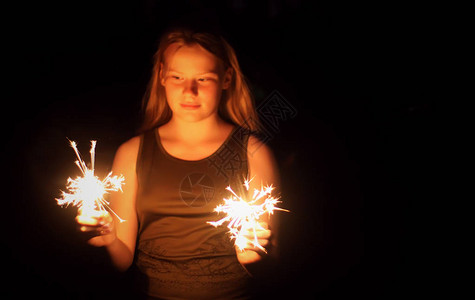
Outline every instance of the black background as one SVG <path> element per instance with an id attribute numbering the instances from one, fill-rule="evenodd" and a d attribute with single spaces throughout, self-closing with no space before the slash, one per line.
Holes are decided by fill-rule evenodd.
<path id="1" fill-rule="evenodd" d="M 3 169 L 5 173 L 3 207 L 4 218 L 2 249 L 8 267 L 2 270 L 7 279 L 4 291 L 15 298 L 29 293 L 56 298 L 120 298 L 129 293 L 130 277 L 113 272 L 102 249 L 89 248 L 77 235 L 74 221 L 75 209 L 58 207 L 55 201 L 69 176 L 76 174 L 75 158 L 66 138 L 77 141 L 81 152 L 88 154 L 90 139 L 97 139 L 96 170 L 102 176 L 109 171 L 117 146 L 134 135 L 140 119 L 141 99 L 151 73 L 152 59 L 160 33 L 168 26 L 175 24 L 195 24 L 220 30 L 237 52 L 243 71 L 250 83 L 258 106 L 275 90 L 297 110 L 297 116 L 280 121 L 269 142 L 275 153 L 281 171 L 284 206 L 292 211 L 282 216 L 282 260 L 277 270 L 272 270 L 261 283 L 260 293 L 283 296 L 311 295 L 322 298 L 401 296 L 414 291 L 423 293 L 426 286 L 423 281 L 434 268 L 425 253 L 428 236 L 422 213 L 428 194 L 432 164 L 434 105 L 421 90 L 427 59 L 424 45 L 431 33 L 422 7 L 351 1 L 147 1 L 40 1 L 22 2 L 6 9 L 4 70 L 8 76 L 3 109 Z"/>

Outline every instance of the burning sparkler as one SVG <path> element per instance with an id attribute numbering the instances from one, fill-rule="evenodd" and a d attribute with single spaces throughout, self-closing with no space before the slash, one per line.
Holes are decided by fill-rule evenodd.
<path id="1" fill-rule="evenodd" d="M 96 141 L 91 141 L 90 156 L 91 154 L 91 168 L 89 169 L 81 158 L 80 154 L 74 141 L 70 141 L 71 146 L 74 150 L 78 159 L 75 163 L 81 171 L 83 175 L 74 179 L 68 178 L 66 187 L 68 192 L 62 191 L 62 198 L 56 198 L 58 205 L 72 205 L 78 207 L 78 220 L 84 223 L 94 223 L 94 217 L 99 217 L 110 211 L 117 217 L 120 222 L 125 222 L 110 207 L 108 201 L 104 199 L 105 194 L 111 191 L 122 191 L 122 186 L 124 179 L 123 175 L 117 176 L 113 176 L 111 171 L 102 181 L 94 174 L 95 152 Z"/>
<path id="2" fill-rule="evenodd" d="M 233 194 L 228 198 L 224 198 L 224 204 L 219 205 L 213 210 L 219 213 L 223 212 L 227 216 L 215 222 L 206 222 L 216 227 L 221 226 L 224 222 L 229 222 L 227 226 L 232 240 L 235 239 L 235 244 L 242 252 L 249 242 L 254 246 L 267 253 L 266 249 L 259 244 L 257 234 L 257 230 L 265 230 L 258 222 L 261 215 L 268 213 L 270 217 L 276 210 L 289 212 L 287 210 L 274 206 L 281 201 L 271 195 L 274 188 L 272 185 L 260 188 L 260 190 L 254 189 L 252 199 L 248 201 L 245 200 L 246 196 L 240 196 L 235 193 L 229 185 L 226 189 Z M 245 191 L 249 191 L 249 184 L 253 179 L 244 181 Z M 252 232 L 254 236 L 253 240 L 249 240 L 245 237 L 247 232 Z M 256 203 L 261 202 L 261 204 Z"/>

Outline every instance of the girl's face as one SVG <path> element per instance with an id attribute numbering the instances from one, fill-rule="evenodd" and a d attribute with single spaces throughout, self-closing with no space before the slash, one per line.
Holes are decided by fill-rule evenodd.
<path id="1" fill-rule="evenodd" d="M 200 46 L 199 45 L 185 46 L 180 47 L 173 43 L 165 52 L 164 64 L 161 69 L 160 77 L 166 93 L 167 102 L 173 113 L 173 116 L 189 122 L 195 122 L 203 120 L 210 117 L 216 117 L 219 103 L 223 89 L 228 89 L 231 79 L 232 72 L 231 69 L 225 70 L 218 58 Z"/>

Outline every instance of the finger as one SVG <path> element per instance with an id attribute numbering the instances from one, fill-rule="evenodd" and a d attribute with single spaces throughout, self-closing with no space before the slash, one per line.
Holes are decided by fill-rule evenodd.
<path id="1" fill-rule="evenodd" d="M 258 238 L 269 239 L 271 237 L 272 233 L 270 230 L 259 230 L 261 231 L 256 231 L 256 237 Z"/>
<path id="2" fill-rule="evenodd" d="M 269 243 L 269 241 L 267 240 L 256 240 L 258 241 L 254 241 L 247 243 L 243 249 L 247 250 L 260 251 L 267 252 L 266 247 Z"/>
<path id="3" fill-rule="evenodd" d="M 104 225 L 105 224 L 109 224 L 113 222 L 113 219 L 110 213 L 105 212 L 105 213 L 99 216 L 95 217 L 98 221 L 99 223 Z"/>
<path id="4" fill-rule="evenodd" d="M 101 235 L 106 235 L 111 233 L 112 231 L 112 226 L 111 224 L 107 224 L 99 228 L 99 230 L 98 230 Z"/>
<path id="5" fill-rule="evenodd" d="M 110 223 L 103 225 L 87 226 L 89 225 L 79 225 L 78 227 L 79 231 L 86 233 L 89 237 L 109 234 L 113 231 L 112 230 L 113 225 Z"/>
<path id="6" fill-rule="evenodd" d="M 96 218 L 88 216 L 80 215 L 79 214 L 76 218 L 76 222 L 80 224 L 81 225 L 93 227 L 95 226 L 99 226 L 99 220 Z"/>
<path id="7" fill-rule="evenodd" d="M 269 230 L 262 229 L 258 229 L 252 230 L 254 229 L 250 229 L 246 231 L 244 235 L 247 239 L 254 239 L 255 237 L 260 238 L 268 239 L 272 236 L 272 232 Z"/>
<path id="8" fill-rule="evenodd" d="M 264 221 L 261 221 L 257 223 L 260 225 L 261 229 L 270 229 L 269 225 L 268 223 Z"/>
<path id="9" fill-rule="evenodd" d="M 84 232 L 94 232 L 99 230 L 105 224 L 101 224 L 103 223 L 97 221 L 93 222 L 82 222 L 85 220 L 83 219 L 79 222 L 78 220 L 78 225 L 77 227 L 79 231 Z"/>
<path id="10" fill-rule="evenodd" d="M 250 239 L 252 240 L 248 240 L 244 245 L 240 245 L 240 248 L 244 250 L 249 250 L 258 251 L 259 248 L 262 251 L 267 252 L 265 249 L 265 247 L 269 245 L 269 240 L 267 239 L 256 239 L 258 240 Z"/>
<path id="11" fill-rule="evenodd" d="M 267 250 L 264 246 L 258 245 L 249 244 L 244 248 L 239 251 L 242 252 L 250 251 L 258 253 L 260 255 L 262 255 L 267 254 Z"/>
<path id="12" fill-rule="evenodd" d="M 106 211 L 100 211 L 92 214 L 78 214 L 76 217 L 76 221 L 81 224 L 86 225 L 96 225 L 100 223 L 104 224 L 112 221 L 113 220 L 111 215 Z"/>
<path id="13" fill-rule="evenodd" d="M 98 226 L 93 226 L 83 225 L 79 225 L 78 227 L 79 231 L 84 232 L 92 232 L 97 230 Z"/>
<path id="14" fill-rule="evenodd" d="M 269 244 L 269 240 L 267 239 L 258 239 L 258 242 L 260 246 L 265 247 Z"/>

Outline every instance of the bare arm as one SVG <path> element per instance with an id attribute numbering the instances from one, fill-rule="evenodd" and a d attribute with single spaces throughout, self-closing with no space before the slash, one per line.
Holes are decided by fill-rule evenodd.
<path id="1" fill-rule="evenodd" d="M 116 222 L 116 230 L 117 238 L 115 243 L 110 244 L 107 248 L 113 263 L 119 270 L 127 270 L 133 262 L 138 226 L 137 216 L 135 204 L 136 200 L 137 187 L 136 164 L 140 141 L 140 137 L 135 137 L 125 143 L 117 150 L 112 169 L 115 174 L 122 174 L 125 179 L 125 184 L 123 188 L 123 193 L 115 193 L 111 198 L 111 205 L 114 211 L 122 218 L 126 220 L 125 222 Z"/>
<path id="2" fill-rule="evenodd" d="M 269 147 L 264 144 L 256 138 L 251 136 L 249 140 L 248 147 L 249 174 L 252 179 L 249 190 L 251 194 L 255 189 L 259 189 L 263 186 L 267 186 L 271 185 L 276 187 L 275 194 L 278 195 L 279 191 L 277 190 L 280 184 L 278 172 L 273 154 Z M 248 265 L 260 261 L 264 255 L 268 255 L 275 256 L 277 253 L 278 224 L 276 216 L 269 218 L 266 215 L 262 217 L 263 225 L 268 229 L 259 232 L 259 241 L 261 245 L 268 250 L 268 254 L 264 254 L 254 248 L 248 248 L 243 251 L 237 250 L 237 255 L 238 259 L 243 266 Z"/>
<path id="3" fill-rule="evenodd" d="M 113 264 L 118 270 L 125 271 L 131 266 L 134 256 L 138 225 L 135 203 L 137 190 L 136 163 L 140 141 L 140 137 L 135 137 L 120 146 L 116 153 L 114 160 L 112 170 L 115 175 L 123 174 L 125 180 L 122 188 L 123 192 L 112 192 L 110 201 L 112 210 L 125 221 L 120 223 L 116 218 L 109 215 L 101 221 L 107 225 L 98 228 L 97 235 L 89 240 L 89 244 L 99 247 L 106 247 Z"/>

